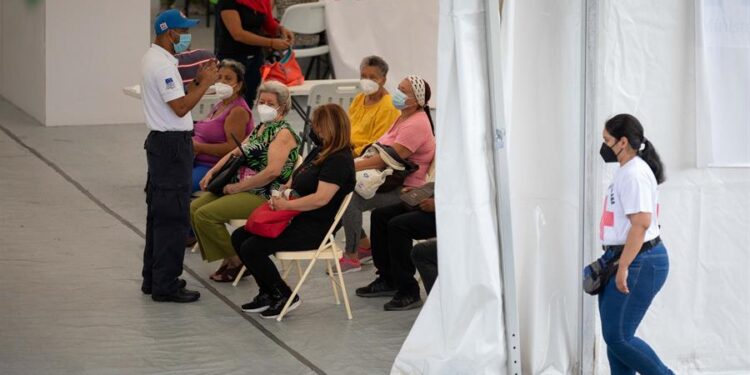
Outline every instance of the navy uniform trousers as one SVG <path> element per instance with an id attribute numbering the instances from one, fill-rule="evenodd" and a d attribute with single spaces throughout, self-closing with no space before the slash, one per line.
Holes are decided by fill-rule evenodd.
<path id="1" fill-rule="evenodd" d="M 151 131 L 147 137 L 144 147 L 147 153 L 148 175 L 146 194 L 147 214 L 146 242 L 144 251 L 142 276 L 144 285 L 151 284 L 153 295 L 169 295 L 178 291 L 178 277 L 182 273 L 185 247 L 185 237 L 189 229 L 189 214 L 191 179 L 193 160 L 192 131 L 175 131 L 165 132 Z"/>

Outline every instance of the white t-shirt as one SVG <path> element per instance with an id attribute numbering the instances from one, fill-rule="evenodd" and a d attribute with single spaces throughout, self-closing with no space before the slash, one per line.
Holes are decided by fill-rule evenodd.
<path id="1" fill-rule="evenodd" d="M 603 245 L 625 245 L 631 225 L 627 215 L 643 212 L 651 213 L 651 223 L 645 234 L 644 242 L 649 241 L 659 236 L 660 232 L 658 222 L 658 200 L 657 181 L 651 169 L 645 161 L 637 156 L 616 171 L 612 184 L 608 187 L 608 193 L 605 199 L 600 226 L 600 238 Z"/>
<path id="2" fill-rule="evenodd" d="M 153 43 L 142 59 L 142 80 L 141 87 L 144 112 L 147 126 L 153 131 L 193 131 L 193 121 L 190 111 L 183 117 L 178 117 L 167 102 L 185 96 L 182 79 L 178 70 L 178 60 L 169 52 Z"/>

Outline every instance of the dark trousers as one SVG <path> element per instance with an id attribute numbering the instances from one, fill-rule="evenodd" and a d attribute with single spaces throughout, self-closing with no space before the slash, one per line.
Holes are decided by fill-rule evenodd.
<path id="1" fill-rule="evenodd" d="M 143 259 L 142 277 L 145 285 L 151 284 L 153 294 L 160 295 L 171 294 L 177 291 L 177 279 L 183 269 L 185 237 L 189 229 L 189 217 L 190 189 L 193 159 L 193 153 L 191 132 L 159 132 L 153 131 L 148 134 L 144 147 L 147 153 L 148 177 L 146 190 L 147 216 L 146 241 Z"/>
<path id="2" fill-rule="evenodd" d="M 265 61 L 263 53 L 259 51 L 257 54 L 251 55 L 243 55 L 225 54 L 217 51 L 217 60 L 232 59 L 242 63 L 245 67 L 244 81 L 245 87 L 244 97 L 248 105 L 252 108 L 256 98 L 257 90 L 261 82 L 261 74 L 260 69 Z"/>
<path id="3" fill-rule="evenodd" d="M 269 256 L 279 251 L 304 251 L 317 249 L 321 243 L 328 227 L 324 227 L 308 221 L 294 219 L 278 238 L 267 238 L 249 233 L 242 227 L 234 231 L 231 236 L 234 249 L 246 267 L 248 272 L 254 277 L 261 291 L 268 294 L 279 292 L 283 295 L 291 295 L 291 290 L 281 277 L 275 265 Z"/>
<path id="4" fill-rule="evenodd" d="M 438 274 L 437 241 L 436 239 L 431 239 L 414 245 L 411 254 L 411 258 L 419 273 L 423 281 L 427 293 L 430 293 Z"/>
<path id="5" fill-rule="evenodd" d="M 436 223 L 434 213 L 428 213 L 418 210 L 411 210 L 401 203 L 372 210 L 371 215 L 371 238 L 373 262 L 381 277 L 390 285 L 394 287 L 402 294 L 419 295 L 419 286 L 414 277 L 415 267 L 411 259 L 411 253 L 413 240 L 431 238 L 436 236 Z"/>

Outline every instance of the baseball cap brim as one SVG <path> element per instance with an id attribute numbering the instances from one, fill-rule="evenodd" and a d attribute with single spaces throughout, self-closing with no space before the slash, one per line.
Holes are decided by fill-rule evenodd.
<path id="1" fill-rule="evenodd" d="M 176 23 L 177 24 L 172 27 L 175 28 L 191 28 L 195 26 L 199 23 L 199 20 L 195 19 L 188 19 L 186 18 Z"/>

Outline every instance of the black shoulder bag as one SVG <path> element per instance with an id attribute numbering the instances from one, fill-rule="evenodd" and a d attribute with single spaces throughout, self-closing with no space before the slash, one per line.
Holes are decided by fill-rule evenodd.
<path id="1" fill-rule="evenodd" d="M 247 156 L 245 155 L 240 143 L 232 133 L 231 135 L 234 141 L 242 154 L 240 156 L 232 155 L 230 157 L 224 164 L 219 171 L 215 174 L 207 185 L 206 190 L 218 196 L 224 196 L 223 190 L 226 185 L 230 183 L 237 174 L 240 167 L 246 164 Z"/>

